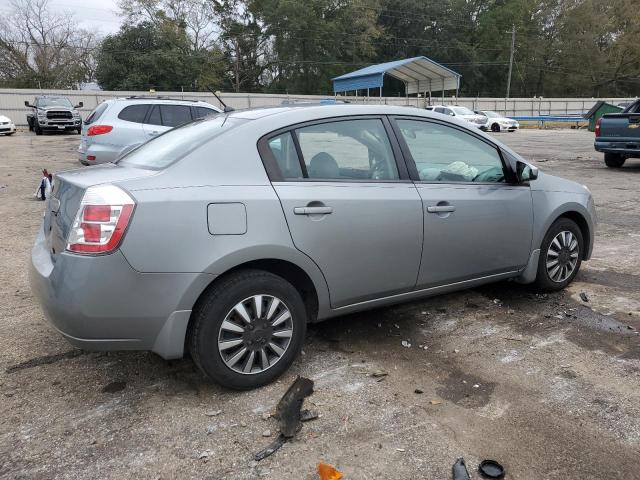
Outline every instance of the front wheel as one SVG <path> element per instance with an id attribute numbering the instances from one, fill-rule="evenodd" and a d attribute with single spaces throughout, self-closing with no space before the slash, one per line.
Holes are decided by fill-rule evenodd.
<path id="1" fill-rule="evenodd" d="M 581 230 L 575 222 L 567 218 L 562 218 L 555 221 L 547 232 L 542 242 L 538 266 L 536 283 L 539 288 L 548 291 L 556 291 L 565 288 L 575 277 L 579 271 L 584 250 L 584 244 Z"/>
<path id="2" fill-rule="evenodd" d="M 501 131 L 501 128 L 499 124 L 495 123 L 491 125 L 491 131 L 496 133 Z"/>
<path id="3" fill-rule="evenodd" d="M 623 156 L 618 154 L 612 153 L 605 153 L 604 158 L 606 166 L 610 168 L 618 168 L 622 167 L 626 160 Z"/>
<path id="4" fill-rule="evenodd" d="M 208 377 L 225 387 L 241 390 L 253 389 L 272 382 L 287 370 L 301 351 L 306 331 L 307 316 L 304 303 L 298 291 L 286 280 L 268 272 L 257 270 L 247 270 L 232 274 L 219 282 L 209 291 L 194 312 L 194 316 L 189 335 L 189 350 L 195 362 Z"/>
<path id="5" fill-rule="evenodd" d="M 38 123 L 35 123 L 34 128 L 34 130 L 36 135 L 42 135 L 43 132 Z"/>

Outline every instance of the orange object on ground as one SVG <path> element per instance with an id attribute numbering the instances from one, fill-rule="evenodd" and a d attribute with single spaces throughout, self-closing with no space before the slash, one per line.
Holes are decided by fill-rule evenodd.
<path id="1" fill-rule="evenodd" d="M 320 480 L 339 480 L 343 478 L 343 474 L 332 466 L 324 463 L 319 463 L 317 467 L 318 473 Z"/>

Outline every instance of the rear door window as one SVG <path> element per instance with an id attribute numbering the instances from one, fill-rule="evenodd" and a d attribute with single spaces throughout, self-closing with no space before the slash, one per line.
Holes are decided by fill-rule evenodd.
<path id="1" fill-rule="evenodd" d="M 285 179 L 299 179 L 303 178 L 303 174 L 291 132 L 287 132 L 272 138 L 268 142 L 268 146 L 275 159 L 282 174 Z"/>
<path id="2" fill-rule="evenodd" d="M 170 127 L 173 127 L 192 121 L 191 110 L 190 106 L 180 105 L 160 105 L 160 109 L 162 120 L 162 125 Z"/>
<path id="3" fill-rule="evenodd" d="M 351 179 L 376 181 L 400 179 L 391 145 L 384 126 L 380 119 L 363 119 L 361 120 L 347 120 L 323 123 L 297 129 L 296 133 L 309 179 L 330 180 L 334 179 L 343 180 Z"/>
<path id="4" fill-rule="evenodd" d="M 149 104 L 138 104 L 134 105 L 130 105 L 126 107 L 118 114 L 118 118 L 122 120 L 137 123 L 144 123 L 145 118 L 147 114 L 149 108 Z"/>

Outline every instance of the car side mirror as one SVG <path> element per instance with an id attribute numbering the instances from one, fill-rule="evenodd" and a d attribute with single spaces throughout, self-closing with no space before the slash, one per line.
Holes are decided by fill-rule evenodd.
<path id="1" fill-rule="evenodd" d="M 455 116 L 455 113 L 454 112 L 450 112 L 449 115 L 451 116 Z"/>
<path id="2" fill-rule="evenodd" d="M 24 104 L 26 107 L 35 108 L 34 106 L 29 103 L 29 101 L 24 101 Z"/>
<path id="3" fill-rule="evenodd" d="M 538 167 L 531 165 L 521 161 L 517 161 L 517 170 L 518 178 L 520 182 L 525 182 L 537 179 L 539 175 L 539 171 Z"/>
<path id="4" fill-rule="evenodd" d="M 79 102 L 75 107 L 74 105 L 74 109 L 80 108 L 83 107 L 84 103 L 83 105 L 83 102 Z"/>

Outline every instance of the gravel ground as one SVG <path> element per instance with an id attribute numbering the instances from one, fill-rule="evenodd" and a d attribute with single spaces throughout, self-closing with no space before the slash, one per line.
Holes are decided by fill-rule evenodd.
<path id="1" fill-rule="evenodd" d="M 463 455 L 472 471 L 483 458 L 494 458 L 505 465 L 510 479 L 640 479 L 640 273 L 640 208 L 636 200 L 640 161 L 631 161 L 623 170 L 606 170 L 601 155 L 592 150 L 593 134 L 574 130 L 531 130 L 498 136 L 547 171 L 585 183 L 594 193 L 600 221 L 592 260 L 586 264 L 574 284 L 565 292 L 541 296 L 529 287 L 501 283 L 426 300 L 339 318 L 311 326 L 302 357 L 279 382 L 255 391 L 236 394 L 208 383 L 189 360 L 167 362 L 148 352 L 89 353 L 73 349 L 43 321 L 41 310 L 30 293 L 27 277 L 29 254 L 44 206 L 33 197 L 43 167 L 53 171 L 78 166 L 75 152 L 80 138 L 74 134 L 37 136 L 23 132 L 0 140 L 0 478 L 147 478 L 242 479 L 269 478 L 314 479 L 316 462 L 323 461 L 342 469 L 347 479 L 447 479 L 456 458 Z M 320 413 L 320 419 L 305 423 L 296 438 L 266 460 L 254 462 L 251 455 L 276 437 L 277 424 L 268 414 L 297 374 L 313 378 L 316 391 L 305 403 Z M 581 301 L 580 292 L 586 292 L 589 302 Z"/>

